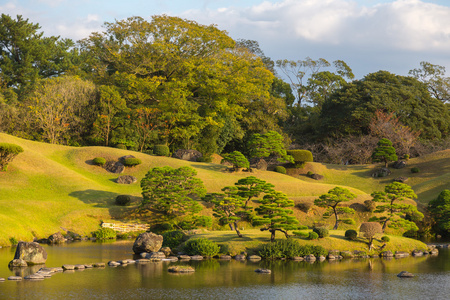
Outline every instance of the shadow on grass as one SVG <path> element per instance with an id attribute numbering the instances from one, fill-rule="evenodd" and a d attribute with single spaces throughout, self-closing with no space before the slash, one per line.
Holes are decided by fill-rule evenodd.
<path id="1" fill-rule="evenodd" d="M 80 191 L 76 191 L 69 194 L 69 196 L 74 197 L 87 204 L 96 204 L 93 206 L 98 207 L 109 207 L 113 205 L 114 205 L 115 198 L 120 194 L 116 193 L 105 191 L 89 189 L 88 190 Z"/>
<path id="2" fill-rule="evenodd" d="M 199 169 L 205 169 L 203 170 L 222 172 L 220 171 L 224 171 L 228 168 L 225 166 L 216 164 L 204 163 L 192 163 L 192 166 Z"/>

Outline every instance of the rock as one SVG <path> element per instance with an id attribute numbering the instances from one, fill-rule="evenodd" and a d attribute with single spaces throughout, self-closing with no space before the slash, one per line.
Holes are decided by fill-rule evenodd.
<path id="1" fill-rule="evenodd" d="M 45 278 L 50 278 L 52 275 L 52 273 L 48 272 L 43 272 L 39 271 L 35 274 L 38 274 L 44 277 Z"/>
<path id="2" fill-rule="evenodd" d="M 47 259 L 47 252 L 42 246 L 35 242 L 26 242 L 20 241 L 17 246 L 15 254 L 14 259 L 21 259 L 27 262 L 28 265 L 39 264 L 44 264 Z"/>
<path id="3" fill-rule="evenodd" d="M 108 264 L 108 266 L 115 267 L 121 265 L 121 264 L 116 261 L 109 261 Z"/>
<path id="4" fill-rule="evenodd" d="M 119 176 L 115 181 L 116 183 L 121 184 L 133 184 L 137 182 L 137 178 L 133 176 L 129 175 L 122 175 L 124 176 Z"/>
<path id="5" fill-rule="evenodd" d="M 181 260 L 191 260 L 191 257 L 187 255 L 180 255 L 177 257 Z"/>
<path id="6" fill-rule="evenodd" d="M 322 255 L 321 256 L 320 255 L 318 259 L 320 260 L 318 261 L 325 261 L 326 259 L 326 257 Z"/>
<path id="7" fill-rule="evenodd" d="M 250 164 L 250 167 L 253 168 L 264 171 L 267 171 L 268 163 L 262 158 L 253 158 L 249 160 Z"/>
<path id="8" fill-rule="evenodd" d="M 149 254 L 146 258 L 153 259 L 164 259 L 166 258 L 166 254 L 165 256 L 164 252 L 153 252 Z"/>
<path id="9" fill-rule="evenodd" d="M 237 260 L 246 260 L 246 256 L 243 254 L 239 254 L 235 256 L 234 259 Z"/>
<path id="10" fill-rule="evenodd" d="M 82 236 L 81 235 L 71 231 L 67 231 L 67 233 L 65 237 L 67 240 L 69 237 L 72 238 L 74 240 L 82 240 Z"/>
<path id="11" fill-rule="evenodd" d="M 147 232 L 140 234 L 135 241 L 132 248 L 134 253 L 139 254 L 143 252 L 156 252 L 160 250 L 163 242 L 163 237 L 150 232 Z"/>
<path id="12" fill-rule="evenodd" d="M 140 258 L 142 259 L 138 259 L 134 261 L 139 264 L 140 263 L 146 263 L 150 262 L 150 260 L 145 258 Z"/>
<path id="13" fill-rule="evenodd" d="M 62 266 L 63 270 L 73 270 L 75 269 L 75 265 L 72 265 L 66 264 Z"/>
<path id="14" fill-rule="evenodd" d="M 408 181 L 408 178 L 406 177 L 398 177 L 396 178 L 392 181 L 397 182 L 404 183 Z"/>
<path id="15" fill-rule="evenodd" d="M 395 255 L 390 251 L 385 251 L 381 253 L 381 257 L 385 258 L 388 257 L 392 257 Z"/>
<path id="16" fill-rule="evenodd" d="M 269 269 L 256 269 L 255 272 L 260 273 L 267 274 L 271 274 L 271 270 Z"/>
<path id="17" fill-rule="evenodd" d="M 303 257 L 298 256 L 290 258 L 295 261 L 302 261 L 305 259 Z"/>
<path id="18" fill-rule="evenodd" d="M 183 266 L 179 265 L 181 266 L 173 266 L 168 268 L 168 272 L 177 273 L 184 273 L 195 272 L 195 269 L 193 267 L 189 266 Z"/>
<path id="19" fill-rule="evenodd" d="M 196 162 L 198 158 L 202 157 L 203 156 L 202 153 L 196 150 L 190 150 L 182 149 L 178 149 L 178 150 L 174 152 L 172 156 L 175 158 L 182 159 L 180 160 L 192 161 Z"/>
<path id="20" fill-rule="evenodd" d="M 94 263 L 92 264 L 94 268 L 105 267 L 105 263 L 101 262 L 102 263 Z"/>
<path id="21" fill-rule="evenodd" d="M 64 236 L 59 232 L 58 232 L 49 236 L 48 239 L 47 238 L 49 244 L 57 244 L 64 243 L 66 240 Z"/>
<path id="22" fill-rule="evenodd" d="M 424 255 L 423 251 L 419 250 L 415 250 L 412 252 L 412 256 L 422 256 Z"/>
<path id="23" fill-rule="evenodd" d="M 310 177 L 313 179 L 317 180 L 321 180 L 325 177 L 323 175 L 317 174 L 312 174 Z"/>
<path id="24" fill-rule="evenodd" d="M 17 281 L 19 281 L 23 279 L 22 277 L 18 276 L 10 276 L 9 275 L 8 280 Z"/>
<path id="25" fill-rule="evenodd" d="M 167 257 L 173 254 L 170 248 L 171 247 L 164 247 L 160 249 L 160 252 L 163 252 L 165 255 Z"/>
<path id="26" fill-rule="evenodd" d="M 435 248 L 431 250 L 430 250 L 429 254 L 430 252 L 430 255 L 437 255 L 439 252 L 439 250 Z"/>
<path id="27" fill-rule="evenodd" d="M 248 260 L 253 261 L 260 261 L 262 258 L 260 256 L 256 255 L 251 255 L 247 257 Z"/>
<path id="28" fill-rule="evenodd" d="M 32 275 L 28 275 L 24 277 L 24 279 L 29 280 L 43 280 L 44 278 L 45 277 L 39 274 L 30 274 Z"/>
<path id="29" fill-rule="evenodd" d="M 5 280 L 5 278 L 0 278 L 0 282 L 4 282 Z"/>
<path id="30" fill-rule="evenodd" d="M 84 264 L 76 264 L 74 267 L 74 269 L 79 270 L 84 270 L 86 268 Z"/>
<path id="31" fill-rule="evenodd" d="M 399 258 L 408 257 L 410 254 L 406 252 L 398 251 L 396 251 L 394 255 L 395 258 Z"/>
<path id="32" fill-rule="evenodd" d="M 93 267 L 93 265 L 91 264 L 86 264 L 84 265 L 86 269 L 94 268 Z"/>
<path id="33" fill-rule="evenodd" d="M 387 168 L 379 168 L 381 169 L 376 169 L 372 174 L 371 176 L 375 178 L 381 177 L 385 177 L 390 175 L 391 173 L 391 171 Z"/>
<path id="34" fill-rule="evenodd" d="M 305 255 L 304 260 L 309 261 L 316 261 L 316 257 L 312 254 L 306 256 Z"/>
<path id="35" fill-rule="evenodd" d="M 336 258 L 337 257 L 331 254 L 328 254 L 327 258 L 329 259 L 327 260 L 335 260 Z"/>
<path id="36" fill-rule="evenodd" d="M 22 259 L 13 259 L 13 260 L 9 262 L 8 266 L 10 269 L 16 267 L 27 267 L 28 265 L 26 261 Z"/>
<path id="37" fill-rule="evenodd" d="M 119 157 L 119 159 L 118 159 L 120 163 L 124 164 L 125 160 L 128 158 L 135 158 L 135 156 L 131 155 L 127 155 L 125 156 Z"/>
<path id="38" fill-rule="evenodd" d="M 341 251 L 340 254 L 342 256 L 345 258 L 354 258 L 354 254 L 351 252 L 347 250 L 345 251 Z"/>
<path id="39" fill-rule="evenodd" d="M 401 272 L 396 276 L 403 278 L 410 278 L 416 276 L 411 273 L 406 271 L 403 271 Z"/>
<path id="40" fill-rule="evenodd" d="M 178 258 L 175 256 L 170 256 L 164 259 L 161 260 L 163 261 L 167 261 L 174 262 L 178 261 Z"/>
<path id="41" fill-rule="evenodd" d="M 192 261 L 193 260 L 203 260 L 204 259 L 203 256 L 199 255 L 195 255 L 190 257 Z"/>
<path id="42" fill-rule="evenodd" d="M 400 169 L 405 168 L 407 164 L 406 161 L 400 160 L 397 161 L 392 164 L 392 167 L 396 169 Z"/>
<path id="43" fill-rule="evenodd" d="M 123 173 L 125 169 L 125 166 L 120 162 L 112 161 L 107 161 L 103 167 L 107 170 L 107 171 L 112 173 L 119 174 Z"/>
<path id="44" fill-rule="evenodd" d="M 221 255 L 219 258 L 219 259 L 224 260 L 231 260 L 232 257 L 229 255 Z"/>

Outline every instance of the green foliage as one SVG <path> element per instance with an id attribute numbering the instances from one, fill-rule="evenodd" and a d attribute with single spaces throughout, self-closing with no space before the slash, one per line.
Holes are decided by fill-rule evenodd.
<path id="1" fill-rule="evenodd" d="M 308 229 L 308 226 L 304 225 L 299 225 L 298 227 L 297 225 L 297 230 L 304 230 Z"/>
<path id="2" fill-rule="evenodd" d="M 249 176 L 238 180 L 235 184 L 238 189 L 238 196 L 245 198 L 245 203 L 244 207 L 246 210 L 251 199 L 259 197 L 262 193 L 266 194 L 273 191 L 274 185 L 258 178 L 254 176 Z"/>
<path id="3" fill-rule="evenodd" d="M 203 227 L 204 228 L 211 228 L 213 221 L 212 223 L 212 218 L 209 216 L 190 216 L 186 218 L 184 218 L 178 223 L 178 227 L 179 227 L 184 230 L 190 230 L 199 228 Z"/>
<path id="4" fill-rule="evenodd" d="M 346 238 L 350 240 L 355 240 L 357 238 L 358 234 L 356 230 L 350 229 L 348 230 L 346 230 L 345 235 Z"/>
<path id="5" fill-rule="evenodd" d="M 19 146 L 14 144 L 4 143 L 0 143 L 0 171 L 6 171 L 7 169 L 8 164 L 20 153 L 24 151 L 23 148 Z"/>
<path id="6" fill-rule="evenodd" d="M 101 228 L 93 232 L 93 236 L 97 239 L 101 240 L 114 239 L 116 238 L 117 234 L 112 228 Z"/>
<path id="7" fill-rule="evenodd" d="M 387 236 L 383 236 L 382 235 L 381 240 L 386 243 L 389 242 L 390 242 L 390 238 Z"/>
<path id="8" fill-rule="evenodd" d="M 383 138 L 377 143 L 378 147 L 374 149 L 374 151 L 372 155 L 372 158 L 374 162 L 383 162 L 385 163 L 385 167 L 387 167 L 389 162 L 392 161 L 397 161 L 398 159 L 396 152 L 394 147 L 392 147 L 392 143 L 389 139 Z"/>
<path id="9" fill-rule="evenodd" d="M 183 242 L 186 240 L 187 237 L 188 236 L 181 231 L 177 230 L 173 231 L 169 231 L 162 234 L 163 238 L 163 242 L 162 247 L 169 247 L 173 249 L 177 247 Z"/>
<path id="10" fill-rule="evenodd" d="M 283 174 L 286 174 L 286 169 L 282 166 L 276 166 L 274 170 L 275 172 Z"/>
<path id="11" fill-rule="evenodd" d="M 212 162 L 212 156 L 210 155 L 204 155 L 204 156 L 197 158 L 197 162 L 201 162 L 210 163 Z"/>
<path id="12" fill-rule="evenodd" d="M 170 220 L 180 216 L 193 214 L 201 211 L 202 207 L 194 197 L 203 197 L 206 191 L 202 181 L 195 177 L 197 174 L 196 170 L 190 167 L 182 167 L 175 169 L 167 166 L 165 167 L 156 167 L 150 170 L 141 181 L 141 185 L 143 198 L 142 206 L 162 213 L 163 217 Z"/>
<path id="13" fill-rule="evenodd" d="M 155 145 L 153 148 L 153 154 L 159 156 L 164 156 L 168 157 L 170 155 L 170 151 L 168 146 L 166 145 Z"/>
<path id="14" fill-rule="evenodd" d="M 317 233 L 319 237 L 320 238 L 324 238 L 329 236 L 329 230 L 327 228 L 323 227 L 314 227 L 313 230 L 313 232 Z"/>
<path id="15" fill-rule="evenodd" d="M 347 202 L 351 200 L 356 198 L 356 195 L 352 193 L 347 189 L 340 187 L 336 187 L 328 191 L 328 193 L 321 195 L 318 200 L 317 198 L 314 202 L 315 205 L 321 207 L 325 207 L 329 209 L 324 213 L 324 218 L 334 215 L 336 221 L 333 229 L 337 229 L 339 225 L 340 220 L 339 219 L 339 215 L 346 214 L 352 214 L 355 212 L 352 208 L 340 206 L 342 202 Z"/>
<path id="16" fill-rule="evenodd" d="M 127 150 L 127 146 L 123 144 L 116 144 L 116 148 L 124 150 Z"/>
<path id="17" fill-rule="evenodd" d="M 18 244 L 18 240 L 14 237 L 10 237 L 9 240 L 12 246 L 17 245 Z"/>
<path id="18" fill-rule="evenodd" d="M 287 150 L 287 154 L 293 157 L 295 164 L 297 168 L 303 168 L 306 163 L 309 162 L 313 162 L 313 154 L 308 150 Z"/>
<path id="19" fill-rule="evenodd" d="M 308 171 L 306 175 L 309 177 L 310 177 L 315 174 L 311 171 Z"/>
<path id="20" fill-rule="evenodd" d="M 304 238 L 308 238 L 309 236 L 309 232 L 295 231 L 291 232 L 294 234 L 292 235 L 298 236 Z"/>
<path id="21" fill-rule="evenodd" d="M 434 219 L 436 223 L 435 230 L 442 235 L 446 236 L 450 236 L 450 190 L 446 189 L 441 192 L 437 198 L 431 201 L 428 206 L 428 209 L 431 215 Z"/>
<path id="22" fill-rule="evenodd" d="M 136 158 L 126 158 L 123 160 L 123 164 L 128 167 L 132 167 L 140 164 L 143 162 L 140 159 Z"/>
<path id="23" fill-rule="evenodd" d="M 264 134 L 254 134 L 248 142 L 248 147 L 250 150 L 250 157 L 277 157 L 278 161 L 283 162 L 294 162 L 293 158 L 287 154 L 283 142 L 283 138 L 280 134 L 275 131 L 270 131 Z"/>
<path id="24" fill-rule="evenodd" d="M 222 155 L 223 157 L 222 162 L 226 161 L 232 164 L 234 168 L 235 171 L 238 171 L 240 169 L 245 168 L 249 168 L 250 166 L 249 162 L 247 159 L 241 152 L 237 151 L 233 151 L 232 153 Z"/>
<path id="25" fill-rule="evenodd" d="M 310 233 L 309 231 L 308 239 L 310 240 L 314 240 L 319 239 L 319 236 L 316 232 L 312 231 Z"/>
<path id="26" fill-rule="evenodd" d="M 421 170 L 417 167 L 413 167 L 412 169 L 411 167 L 411 173 L 419 173 L 420 171 Z"/>
<path id="27" fill-rule="evenodd" d="M 93 159 L 93 164 L 94 164 L 98 166 L 102 166 L 106 164 L 106 159 L 102 157 L 97 157 Z"/>
<path id="28" fill-rule="evenodd" d="M 259 249 L 259 254 L 262 258 L 267 259 L 273 259 L 290 258 L 300 256 L 306 256 L 304 247 L 299 244 L 297 240 L 291 239 L 285 239 L 283 240 L 278 240 L 274 242 L 263 244 L 260 250 Z"/>
<path id="29" fill-rule="evenodd" d="M 115 204 L 119 206 L 126 206 L 130 205 L 131 201 L 131 196 L 129 195 L 118 195 L 115 199 Z"/>
<path id="30" fill-rule="evenodd" d="M 200 238 L 196 239 L 192 239 L 188 240 L 185 244 L 184 251 L 189 255 L 199 255 L 207 257 L 212 257 L 218 254 L 220 250 L 220 247 L 214 242 L 205 238 Z"/>

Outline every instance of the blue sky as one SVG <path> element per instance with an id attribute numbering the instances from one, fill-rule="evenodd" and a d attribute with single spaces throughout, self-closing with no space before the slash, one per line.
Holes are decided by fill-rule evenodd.
<path id="1" fill-rule="evenodd" d="M 235 39 L 242 38 L 258 41 L 265 54 L 273 59 L 288 59 L 297 60 L 309 57 L 313 59 L 324 58 L 330 61 L 338 59 L 344 60 L 354 71 L 357 78 L 379 70 L 385 70 L 402 75 L 407 75 L 408 71 L 414 68 L 418 68 L 421 61 L 426 61 L 446 67 L 450 77 L 450 1 L 444 0 L 273 0 L 133 0 L 122 1 L 109 0 L 0 0 L 0 12 L 14 16 L 19 14 L 35 23 L 39 23 L 46 35 L 55 35 L 76 40 L 88 37 L 91 32 L 101 31 L 103 23 L 138 15 L 149 20 L 152 15 L 165 14 L 172 15 L 196 21 L 201 24 L 217 24 L 218 28 L 226 31 Z"/>

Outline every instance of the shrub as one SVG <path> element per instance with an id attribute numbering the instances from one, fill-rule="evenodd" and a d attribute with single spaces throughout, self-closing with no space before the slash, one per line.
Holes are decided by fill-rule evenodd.
<path id="1" fill-rule="evenodd" d="M 309 234 L 308 239 L 310 240 L 314 240 L 319 238 L 319 236 L 316 232 L 313 231 L 309 232 Z"/>
<path id="2" fill-rule="evenodd" d="M 212 156 L 208 155 L 207 156 L 203 156 L 196 159 L 198 160 L 195 161 L 200 162 L 211 163 L 212 161 Z"/>
<path id="3" fill-rule="evenodd" d="M 409 154 L 405 154 L 404 157 L 405 160 L 409 160 L 410 159 L 410 155 Z"/>
<path id="4" fill-rule="evenodd" d="M 354 219 L 350 218 L 343 218 L 345 219 L 341 219 L 341 222 L 348 225 L 355 225 L 356 223 Z"/>
<path id="5" fill-rule="evenodd" d="M 312 153 L 308 150 L 287 150 L 287 154 L 292 156 L 294 159 L 296 168 L 303 168 L 307 161 L 308 162 L 313 162 L 313 157 Z"/>
<path id="6" fill-rule="evenodd" d="M 306 213 L 308 213 L 313 206 L 313 203 L 311 202 L 301 202 L 297 204 L 296 203 L 296 207 L 297 207 L 302 211 Z"/>
<path id="7" fill-rule="evenodd" d="M 143 153 L 150 155 L 153 155 L 153 150 L 151 149 L 146 149 L 148 150 L 144 150 Z"/>
<path id="8" fill-rule="evenodd" d="M 248 160 L 247 159 L 241 152 L 237 151 L 233 151 L 233 152 L 228 154 L 224 154 L 223 157 L 222 162 L 226 161 L 232 164 L 235 170 L 237 170 L 243 168 L 249 168 L 250 165 Z"/>
<path id="9" fill-rule="evenodd" d="M 23 148 L 18 145 L 6 143 L 0 143 L 0 171 L 6 171 L 7 169 L 8 164 L 19 154 L 24 151 Z"/>
<path id="10" fill-rule="evenodd" d="M 161 223 L 153 224 L 151 227 L 151 232 L 157 233 L 161 233 L 174 230 L 173 229 L 173 224 L 165 222 L 166 223 Z"/>
<path id="11" fill-rule="evenodd" d="M 315 174 L 311 171 L 308 171 L 306 175 L 309 177 L 311 177 Z"/>
<path id="12" fill-rule="evenodd" d="M 208 228 L 212 226 L 212 218 L 209 216 L 195 216 L 181 220 L 178 224 L 179 227 L 184 230 L 189 230 L 196 229 L 201 227 L 205 227 Z"/>
<path id="13" fill-rule="evenodd" d="M 208 257 L 212 257 L 218 254 L 220 250 L 220 248 L 216 243 L 205 238 L 199 238 L 195 239 L 192 239 L 187 241 L 185 245 L 184 250 L 188 255 L 199 255 Z"/>
<path id="14" fill-rule="evenodd" d="M 131 202 L 131 196 L 129 195 L 118 195 L 115 200 L 115 204 L 119 206 L 128 206 Z"/>
<path id="15" fill-rule="evenodd" d="M 382 241 L 387 243 L 388 241 L 389 243 L 390 239 L 388 236 L 382 236 L 381 239 Z"/>
<path id="16" fill-rule="evenodd" d="M 370 200 L 365 200 L 364 202 L 365 208 L 366 206 L 367 211 L 372 212 L 376 209 L 376 203 L 374 201 Z"/>
<path id="17" fill-rule="evenodd" d="M 350 240 L 354 240 L 356 239 L 358 234 L 356 230 L 350 229 L 345 232 L 345 237 Z"/>
<path id="18" fill-rule="evenodd" d="M 417 167 L 413 167 L 412 169 L 411 167 L 411 173 L 419 173 L 420 171 L 421 170 Z"/>
<path id="19" fill-rule="evenodd" d="M 308 229 L 308 226 L 304 225 L 300 225 L 296 228 L 299 230 L 304 230 Z"/>
<path id="20" fill-rule="evenodd" d="M 93 159 L 93 164 L 98 166 L 102 166 L 105 165 L 106 161 L 106 159 L 102 157 L 97 157 Z"/>
<path id="21" fill-rule="evenodd" d="M 286 169 L 282 166 L 276 166 L 274 170 L 274 171 L 282 174 L 286 174 Z"/>
<path id="22" fill-rule="evenodd" d="M 301 245 L 295 240 L 290 238 L 283 240 L 278 240 L 275 242 L 264 244 L 259 252 L 260 256 L 266 259 L 271 259 L 290 258 L 298 256 L 302 257 L 307 255 L 312 254 L 316 256 L 327 256 L 327 251 L 322 246 L 306 245 Z"/>
<path id="23" fill-rule="evenodd" d="M 113 229 L 109 228 L 101 228 L 93 232 L 93 236 L 98 239 L 101 240 L 111 239 L 115 239 L 117 235 L 115 231 Z"/>
<path id="24" fill-rule="evenodd" d="M 318 237 L 321 238 L 328 237 L 329 235 L 329 230 L 327 228 L 323 227 L 315 227 L 314 229 L 313 227 L 313 232 L 317 233 Z"/>
<path id="25" fill-rule="evenodd" d="M 14 246 L 18 244 L 18 240 L 14 237 L 10 237 L 9 240 L 12 246 Z"/>
<path id="26" fill-rule="evenodd" d="M 163 242 L 162 247 L 169 247 L 172 249 L 178 247 L 181 243 L 185 241 L 187 237 L 188 236 L 181 231 L 177 230 L 174 231 L 172 231 L 166 232 L 162 234 L 163 238 Z"/>
<path id="27" fill-rule="evenodd" d="M 168 146 L 166 145 L 155 145 L 153 148 L 153 154 L 159 156 L 164 156 L 168 157 L 170 155 L 170 151 Z"/>
<path id="28" fill-rule="evenodd" d="M 137 158 L 133 158 L 129 157 L 131 158 L 126 158 L 123 160 L 123 164 L 128 167 L 132 167 L 140 164 L 143 162 L 139 159 Z"/>

